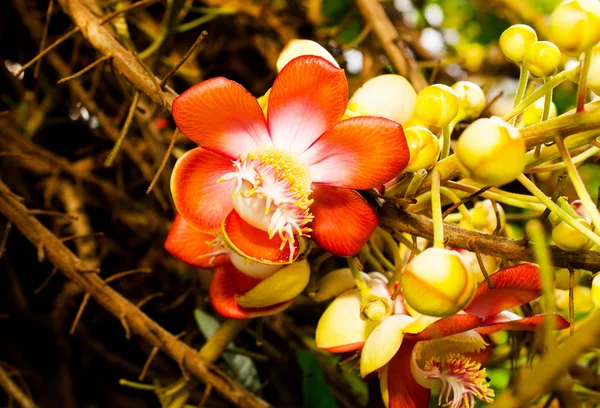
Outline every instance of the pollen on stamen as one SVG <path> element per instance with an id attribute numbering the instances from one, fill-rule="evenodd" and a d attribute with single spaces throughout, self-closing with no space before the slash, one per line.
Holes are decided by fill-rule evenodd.
<path id="1" fill-rule="evenodd" d="M 226 242 L 221 233 L 217 233 L 212 241 L 205 241 L 205 245 L 206 244 L 213 247 L 214 251 L 199 256 L 198 259 L 206 258 L 207 257 L 211 257 L 208 264 L 214 264 L 214 261 L 218 255 L 227 254 L 228 250 Z"/>

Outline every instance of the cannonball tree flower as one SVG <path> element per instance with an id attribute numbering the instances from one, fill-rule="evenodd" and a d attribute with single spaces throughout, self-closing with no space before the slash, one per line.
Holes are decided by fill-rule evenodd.
<path id="1" fill-rule="evenodd" d="M 493 396 L 481 364 L 486 361 L 492 351 L 485 336 L 501 330 L 518 331 L 537 331 L 549 315 L 541 314 L 523 318 L 508 310 L 533 300 L 541 295 L 541 283 L 537 266 L 530 264 L 522 264 L 503 269 L 490 276 L 494 289 L 490 289 L 485 281 L 479 285 L 472 300 L 462 312 L 448 317 L 438 318 L 424 315 L 410 316 L 400 300 L 402 294 L 395 300 L 393 314 L 378 323 L 358 319 L 360 298 L 355 295 L 356 289 L 345 292 L 333 301 L 326 310 L 317 326 L 316 347 L 332 352 L 344 352 L 361 350 L 361 376 L 365 377 L 375 371 L 379 372 L 382 396 L 388 408 L 419 408 L 428 406 L 431 388 L 441 389 L 439 405 L 457 408 L 472 405 L 475 398 L 489 402 Z M 553 314 L 554 329 L 563 329 L 569 326 L 568 322 L 558 314 Z"/>
<path id="2" fill-rule="evenodd" d="M 311 236 L 315 242 L 336 255 L 350 256 L 356 253 L 378 224 L 375 212 L 355 190 L 369 189 L 382 184 L 399 174 L 409 161 L 409 153 L 401 125 L 385 118 L 369 116 L 348 119 L 340 122 L 348 103 L 348 85 L 343 71 L 319 56 L 300 56 L 287 63 L 276 78 L 269 95 L 266 120 L 256 99 L 236 82 L 221 77 L 207 80 L 187 90 L 173 101 L 173 116 L 179 130 L 200 146 L 183 155 L 176 163 L 171 180 L 171 187 L 177 210 L 190 225 L 202 232 L 214 233 L 221 228 L 228 243 L 249 258 L 263 262 L 291 262 L 298 253 L 298 237 Z M 255 243 L 261 235 L 266 235 L 282 250 L 287 245 L 287 259 L 280 253 L 269 251 L 266 255 Z"/>
<path id="3" fill-rule="evenodd" d="M 304 290 L 309 281 L 310 269 L 306 260 L 298 261 L 289 266 L 261 264 L 241 256 L 227 246 L 220 233 L 214 234 L 203 233 L 191 227 L 182 216 L 177 214 L 163 247 L 173 256 L 195 267 L 214 270 L 209 289 L 209 296 L 214 309 L 223 316 L 232 319 L 244 319 L 276 313 L 288 307 L 293 299 Z"/>

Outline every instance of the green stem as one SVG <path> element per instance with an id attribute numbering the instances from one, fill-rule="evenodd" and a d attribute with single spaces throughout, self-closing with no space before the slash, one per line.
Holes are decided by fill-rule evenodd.
<path id="1" fill-rule="evenodd" d="M 592 240 L 595 244 L 600 245 L 600 237 L 577 221 L 571 217 L 547 196 L 532 182 L 523 174 L 518 176 L 519 182 L 536 197 L 558 217 L 583 235 Z"/>
<path id="2" fill-rule="evenodd" d="M 558 163 L 552 164 L 544 166 L 538 166 L 526 171 L 528 173 L 532 173 L 549 172 L 565 169 L 566 165 L 563 161 Z M 595 155 L 600 152 L 600 148 L 593 146 L 588 149 L 582 153 L 572 158 L 572 162 L 576 165 L 583 162 L 589 158 Z"/>
<path id="3" fill-rule="evenodd" d="M 220 8 L 212 9 L 208 9 L 207 14 L 203 16 L 189 22 L 180 25 L 174 30 L 178 33 L 182 33 L 196 28 L 222 15 L 232 14 L 236 11 L 229 7 L 222 7 Z"/>
<path id="4" fill-rule="evenodd" d="M 425 169 L 420 169 L 414 174 L 412 179 L 407 189 L 405 194 L 405 198 L 409 198 L 412 199 L 417 191 L 422 182 L 426 177 L 428 173 Z"/>
<path id="5" fill-rule="evenodd" d="M 530 237 L 536 261 L 539 267 L 542 286 L 544 309 L 546 313 L 546 317 L 544 320 L 545 338 L 547 349 L 554 347 L 555 343 L 553 340 L 552 331 L 554 328 L 554 314 L 555 308 L 553 300 L 554 291 L 553 290 L 553 269 L 547 244 L 542 224 L 536 220 L 528 221 L 526 228 L 527 234 Z"/>
<path id="6" fill-rule="evenodd" d="M 520 73 L 519 80 L 514 103 L 514 107 L 517 107 L 522 101 L 525 94 L 528 80 L 529 76 L 529 73 L 527 69 L 526 70 L 522 64 L 520 67 Z M 511 119 L 510 124 L 514 125 L 516 121 L 516 115 Z"/>
<path id="7" fill-rule="evenodd" d="M 372 252 L 377 260 L 380 262 L 385 269 L 391 272 L 395 272 L 396 268 L 383 254 L 375 244 L 372 237 L 370 237 L 368 242 Z"/>
<path id="8" fill-rule="evenodd" d="M 390 233 L 383 229 L 379 227 L 377 231 L 384 242 L 384 243 L 388 250 L 392 255 L 394 259 L 394 263 L 395 269 L 401 268 L 402 261 L 401 254 L 400 256 L 399 246 Z"/>
<path id="9" fill-rule="evenodd" d="M 374 271 L 378 271 L 383 273 L 386 269 L 377 259 L 371 252 L 369 245 L 363 245 L 359 251 L 358 255 L 363 259 L 365 264 L 370 264 Z"/>
<path id="10" fill-rule="evenodd" d="M 596 231 L 600 231 L 600 212 L 599 212 L 579 174 L 566 147 L 562 138 L 558 136 L 556 136 L 555 141 L 566 167 L 567 172 L 576 192 L 578 197 L 581 201 L 586 211 L 592 219 Z"/>
<path id="11" fill-rule="evenodd" d="M 506 121 L 513 119 L 529 106 L 534 103 L 540 98 L 547 94 L 548 90 L 553 89 L 557 86 L 563 82 L 568 79 L 568 74 L 572 72 L 572 70 L 561 72 L 553 77 L 533 92 L 523 100 L 509 112 L 502 116 L 502 119 Z"/>
<path id="12" fill-rule="evenodd" d="M 453 204 L 455 204 L 461 201 L 461 198 L 460 198 L 450 189 L 446 187 L 441 187 L 440 190 L 441 194 L 451 200 Z M 467 221 L 469 221 L 471 218 L 469 211 L 464 204 L 461 204 L 457 209 L 461 214 L 463 219 Z"/>
<path id="13" fill-rule="evenodd" d="M 440 161 L 441 160 L 449 156 L 450 152 L 451 132 L 450 124 L 449 124 L 442 127 L 442 143 L 443 141 L 442 152 L 440 157 Z"/>
<path id="14" fill-rule="evenodd" d="M 590 49 L 584 53 L 584 58 L 580 73 L 578 89 L 577 98 L 577 105 L 576 112 L 583 112 L 585 109 L 584 105 L 585 105 L 586 94 L 587 84 L 588 75 L 591 64 L 592 50 Z"/>
<path id="15" fill-rule="evenodd" d="M 546 95 L 545 95 L 543 111 L 542 117 L 542 121 L 545 121 L 549 119 L 550 114 L 553 95 L 553 88 L 549 89 Z M 544 84 L 546 84 L 549 80 L 548 78 L 544 78 Z"/>
<path id="16" fill-rule="evenodd" d="M 365 281 L 357 265 L 357 259 L 353 257 L 349 257 L 347 260 L 350 269 L 354 280 L 361 293 L 363 299 L 370 295 L 370 290 Z"/>
<path id="17" fill-rule="evenodd" d="M 434 235 L 433 246 L 437 248 L 444 248 L 444 237 L 442 213 L 440 190 L 440 182 L 441 176 L 440 172 L 435 169 L 434 168 L 433 173 L 431 191 L 432 195 L 431 198 L 432 214 Z"/>

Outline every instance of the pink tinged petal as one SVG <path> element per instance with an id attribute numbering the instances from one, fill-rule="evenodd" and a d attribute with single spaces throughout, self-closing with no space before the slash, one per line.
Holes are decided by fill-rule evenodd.
<path id="1" fill-rule="evenodd" d="M 479 327 L 483 320 L 476 316 L 468 314 L 457 314 L 436 321 L 420 332 L 415 334 L 407 333 L 405 336 L 407 340 L 420 340 L 418 341 L 429 340 L 444 337 L 468 331 Z"/>
<path id="2" fill-rule="evenodd" d="M 288 307 L 292 301 L 285 302 L 262 308 L 246 308 L 239 305 L 235 299 L 236 294 L 240 292 L 249 290 L 258 284 L 260 280 L 254 279 L 236 270 L 231 264 L 216 268 L 209 289 L 209 297 L 216 312 L 224 317 L 237 320 L 246 319 L 273 314 L 278 312 Z"/>
<path id="3" fill-rule="evenodd" d="M 271 143 L 262 111 L 256 99 L 238 83 L 224 78 L 220 77 L 204 81 L 188 89 L 173 101 L 172 113 L 177 126 L 183 134 L 202 147 L 221 154 L 236 160 L 239 154 L 244 154 L 256 146 Z"/>
<path id="4" fill-rule="evenodd" d="M 424 408 L 429 406 L 430 395 L 430 391 L 416 382 L 411 372 L 410 364 L 414 343 L 406 341 L 391 361 L 380 372 L 380 379 L 382 394 L 388 408 Z"/>
<path id="5" fill-rule="evenodd" d="M 306 151 L 300 157 L 309 167 L 312 182 L 341 187 L 357 189 L 369 189 L 380 185 L 398 176 L 408 163 L 410 154 L 401 125 L 391 120 L 379 117 L 364 116 L 349 119 L 342 121 L 326 132 Z"/>
<path id="6" fill-rule="evenodd" d="M 376 214 L 363 197 L 354 190 L 337 188 L 323 185 L 313 184 L 313 196 L 314 202 L 311 206 L 311 211 L 314 217 L 310 227 L 314 230 L 311 234 L 313 240 L 324 249 L 336 255 L 345 257 L 355 255 L 377 227 L 378 221 Z"/>
<path id="7" fill-rule="evenodd" d="M 404 315 L 393 315 L 386 318 L 371 332 L 364 345 L 361 353 L 360 370 L 360 374 L 363 378 L 369 374 L 379 369 L 388 363 L 395 355 L 401 346 L 404 336 L 404 329 L 416 320 L 410 316 Z"/>
<path id="8" fill-rule="evenodd" d="M 511 312 L 505 311 L 487 319 L 483 324 L 482 327 L 477 330 L 480 334 L 487 334 L 494 333 L 501 330 L 518 331 L 536 331 L 541 329 L 548 314 L 540 314 L 524 318 Z M 553 313 L 550 317 L 553 321 L 553 326 L 555 330 L 564 329 L 569 327 L 569 322 L 559 314 Z"/>
<path id="9" fill-rule="evenodd" d="M 490 289 L 485 281 L 479 284 L 474 297 L 470 304 L 464 310 L 468 313 L 473 314 L 480 317 L 485 320 L 489 317 L 508 309 L 522 305 L 540 296 L 541 294 L 541 284 L 539 276 L 539 270 L 536 265 L 528 264 L 520 264 L 512 267 L 505 268 L 495 273 L 490 276 L 494 288 Z"/>
<path id="10" fill-rule="evenodd" d="M 215 256 L 205 256 L 214 252 L 215 248 L 208 243 L 216 238 L 214 235 L 200 232 L 189 225 L 181 215 L 177 214 L 165 242 L 164 247 L 171 255 L 188 264 L 200 268 L 213 268 L 229 261 L 226 254 L 218 254 Z"/>
<path id="11" fill-rule="evenodd" d="M 322 315 L 318 323 L 316 330 L 315 342 L 317 347 L 332 352 L 344 352 L 356 350 L 361 348 L 369 335 L 378 324 L 367 320 L 362 320 L 360 316 L 361 312 L 360 306 L 361 302 L 361 295 L 359 289 L 354 289 L 346 292 L 339 296 L 330 304 Z"/>
<path id="12" fill-rule="evenodd" d="M 345 112 L 348 100 L 348 87 L 344 72 L 321 57 L 304 55 L 291 60 L 281 71 L 274 82 L 269 99 L 267 119 L 269 131 L 274 145 L 288 148 L 295 153 L 302 153 L 322 134 L 340 120 Z"/>
<path id="13" fill-rule="evenodd" d="M 187 152 L 177 160 L 171 178 L 171 189 L 177 210 L 190 226 L 204 232 L 216 234 L 225 218 L 233 208 L 229 188 L 229 183 L 218 183 L 217 180 L 223 175 L 231 171 L 233 166 L 230 160 L 212 152 L 200 148 L 196 148 Z"/>

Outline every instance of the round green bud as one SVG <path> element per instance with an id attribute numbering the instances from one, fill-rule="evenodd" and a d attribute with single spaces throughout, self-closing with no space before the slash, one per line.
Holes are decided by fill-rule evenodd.
<path id="1" fill-rule="evenodd" d="M 500 47 L 506 58 L 513 62 L 518 63 L 522 62 L 526 51 L 530 45 L 537 41 L 537 33 L 529 26 L 521 24 L 517 24 L 510 27 L 503 32 L 500 38 L 499 43 Z"/>
<path id="2" fill-rule="evenodd" d="M 440 148 L 438 138 L 427 128 L 419 126 L 414 126 L 404 130 L 405 135 L 410 152 L 410 160 L 408 165 L 404 170 L 408 172 L 414 172 L 423 169 L 428 169 L 434 166 L 438 159 L 440 152 Z"/>
<path id="3" fill-rule="evenodd" d="M 547 77 L 553 74 L 559 66 L 561 59 L 561 53 L 558 47 L 553 43 L 546 41 L 539 41 L 534 43 L 526 50 L 523 61 L 523 65 L 533 76 L 542 78 Z"/>
<path id="4" fill-rule="evenodd" d="M 414 114 L 416 117 L 429 125 L 441 127 L 448 125 L 457 115 L 459 108 L 459 103 L 458 98 L 453 89 L 445 85 L 437 84 L 426 87 L 420 91 L 417 96 Z"/>
<path id="5" fill-rule="evenodd" d="M 459 81 L 452 85 L 452 88 L 455 92 L 459 101 L 459 111 L 455 120 L 471 120 L 479 117 L 486 105 L 486 98 L 482 89 L 475 83 L 467 81 Z"/>
<path id="6" fill-rule="evenodd" d="M 600 3 L 596 0 L 566 0 L 557 6 L 552 14 L 550 22 L 550 38 L 560 49 L 563 52 L 570 55 L 578 56 L 583 52 L 588 50 L 600 41 Z"/>
<path id="7" fill-rule="evenodd" d="M 540 98 L 533 104 L 526 108 L 521 116 L 521 121 L 520 123 L 521 127 L 526 127 L 540 122 L 543 116 L 544 102 L 545 104 L 544 98 Z M 555 118 L 557 115 L 557 110 L 555 105 L 552 101 L 550 107 L 549 119 Z"/>

